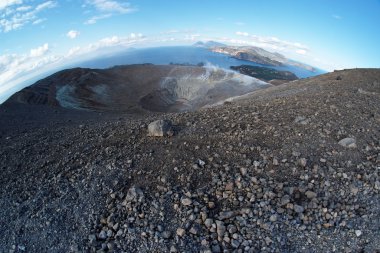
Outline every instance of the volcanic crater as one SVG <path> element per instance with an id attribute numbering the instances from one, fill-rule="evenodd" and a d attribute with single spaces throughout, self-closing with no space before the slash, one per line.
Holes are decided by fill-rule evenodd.
<path id="1" fill-rule="evenodd" d="M 213 67 L 169 65 L 138 64 L 138 65 L 117 66 L 107 69 L 96 69 L 78 68 L 61 71 L 37 82 L 33 85 L 15 94 L 7 103 L 18 102 L 30 104 L 46 104 L 73 109 L 96 111 L 120 111 L 139 112 L 143 111 L 164 112 L 172 112 L 191 111 L 222 102 L 231 97 L 238 96 L 263 88 L 269 87 L 270 84 L 251 77 L 234 72 Z"/>

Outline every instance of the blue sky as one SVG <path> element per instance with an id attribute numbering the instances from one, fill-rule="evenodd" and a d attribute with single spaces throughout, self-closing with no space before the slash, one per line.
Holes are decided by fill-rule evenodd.
<path id="1" fill-rule="evenodd" d="M 0 97 L 10 92 L 18 84 L 50 69 L 57 69 L 67 64 L 117 48 L 140 47 L 167 45 L 181 45 L 192 44 L 199 40 L 214 40 L 233 45 L 248 45 L 259 46 L 270 51 L 276 51 L 290 58 L 327 70 L 360 67 L 380 67 L 380 0 L 322 0 L 316 1 L 306 0 L 180 0 L 15 0 L 0 0 Z"/>

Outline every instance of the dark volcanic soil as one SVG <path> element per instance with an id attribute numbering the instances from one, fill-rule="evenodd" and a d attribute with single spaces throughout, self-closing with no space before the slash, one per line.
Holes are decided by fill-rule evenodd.
<path id="1" fill-rule="evenodd" d="M 138 115 L 123 113 L 100 113 L 71 110 L 45 105 L 32 105 L 12 103 L 0 107 L 0 252 L 246 252 L 380 252 L 380 70 L 358 69 L 336 72 L 261 90 L 220 106 L 193 112 L 165 114 L 144 112 Z M 171 137 L 147 137 L 147 125 L 155 119 L 171 119 L 175 127 L 175 135 Z M 353 138 L 354 142 L 349 148 L 337 143 L 346 138 Z"/>

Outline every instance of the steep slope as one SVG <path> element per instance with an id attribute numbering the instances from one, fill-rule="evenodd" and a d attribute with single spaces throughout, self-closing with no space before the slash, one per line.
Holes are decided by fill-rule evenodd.
<path id="1" fill-rule="evenodd" d="M 355 69 L 331 73 L 260 90 L 219 106 L 186 113 L 151 113 L 140 115 L 121 112 L 97 113 L 56 107 L 11 103 L 0 106 L 0 185 L 0 251 L 56 252 L 236 252 L 378 252 L 380 248 L 380 69 Z M 158 138 L 147 137 L 147 124 L 158 119 L 170 119 L 174 124 L 175 136 Z M 353 143 L 341 142 L 350 137 Z"/>

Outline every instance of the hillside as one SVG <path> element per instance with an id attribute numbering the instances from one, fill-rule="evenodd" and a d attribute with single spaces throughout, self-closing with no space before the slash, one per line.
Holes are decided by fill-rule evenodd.
<path id="1" fill-rule="evenodd" d="M 380 252 L 380 141 L 380 69 L 354 69 L 339 71 L 259 90 L 218 106 L 180 113 L 110 111 L 91 111 L 63 108 L 40 97 L 37 103 L 26 103 L 15 98 L 0 107 L 0 184 L 0 252 L 233 252 Z M 170 137 L 147 137 L 148 123 L 159 119 L 172 120 L 174 135 Z"/>

